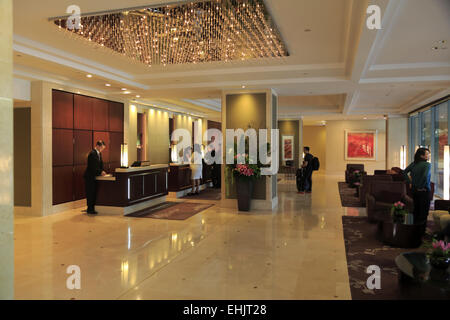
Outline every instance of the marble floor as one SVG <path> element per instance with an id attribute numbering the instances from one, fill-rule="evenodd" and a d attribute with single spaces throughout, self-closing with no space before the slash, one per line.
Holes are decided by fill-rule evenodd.
<path id="1" fill-rule="evenodd" d="M 246 214 L 220 207 L 216 205 L 184 221 L 131 218 L 112 216 L 87 216 L 77 209 L 47 217 L 15 217 L 15 299 L 351 299 L 350 294 L 341 219 L 341 215 L 361 215 L 360 211 L 353 208 L 341 208 L 337 183 L 342 177 L 314 174 L 312 195 L 297 195 L 293 179 L 282 179 L 279 183 L 279 209 L 273 212 L 268 211 Z M 81 268 L 81 290 L 70 290 L 66 288 L 67 267 L 75 264 Z"/>

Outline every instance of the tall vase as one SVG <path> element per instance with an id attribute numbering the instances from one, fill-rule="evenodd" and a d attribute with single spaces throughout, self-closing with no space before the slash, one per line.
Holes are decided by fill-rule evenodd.
<path id="1" fill-rule="evenodd" d="M 238 210 L 241 211 L 250 211 L 252 194 L 253 194 L 254 181 L 251 179 L 237 178 L 237 182 L 236 186 L 238 203 Z"/>

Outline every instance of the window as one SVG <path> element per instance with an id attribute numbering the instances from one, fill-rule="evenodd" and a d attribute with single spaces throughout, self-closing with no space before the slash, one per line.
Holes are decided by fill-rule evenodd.
<path id="1" fill-rule="evenodd" d="M 432 180 L 435 184 L 435 195 L 442 197 L 443 195 L 443 181 L 444 159 L 444 146 L 450 144 L 448 133 L 450 100 L 447 101 L 435 106 L 430 109 L 411 116 L 410 115 L 409 125 L 410 161 L 413 161 L 415 150 L 420 146 L 429 147 L 431 151 L 432 173 Z"/>

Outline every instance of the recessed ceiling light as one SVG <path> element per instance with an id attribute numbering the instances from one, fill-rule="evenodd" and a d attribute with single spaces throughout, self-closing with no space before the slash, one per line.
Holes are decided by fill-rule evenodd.
<path id="1" fill-rule="evenodd" d="M 136 95 L 136 98 L 140 98 L 141 96 L 140 95 Z"/>
<path id="2" fill-rule="evenodd" d="M 91 78 L 94 77 L 90 74 L 87 74 L 86 76 L 87 78 Z"/>
<path id="3" fill-rule="evenodd" d="M 126 94 L 130 94 L 132 92 L 128 91 L 124 91 L 123 93 Z"/>
<path id="4" fill-rule="evenodd" d="M 244 85 L 241 87 L 244 89 L 247 87 Z"/>
<path id="5" fill-rule="evenodd" d="M 127 91 L 127 88 L 123 88 L 120 90 L 124 91 Z"/>
<path id="6" fill-rule="evenodd" d="M 107 87 L 111 87 L 111 84 L 107 83 L 104 85 Z"/>

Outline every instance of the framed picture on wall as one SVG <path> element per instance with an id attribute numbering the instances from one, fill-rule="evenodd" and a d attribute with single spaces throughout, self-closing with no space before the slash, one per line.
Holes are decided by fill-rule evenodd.
<path id="1" fill-rule="evenodd" d="M 377 157 L 377 130 L 356 131 L 350 130 L 345 130 L 345 160 L 355 160 L 376 161 Z"/>
<path id="2" fill-rule="evenodd" d="M 294 160 L 294 136 L 282 136 L 282 143 L 283 149 L 282 160 L 285 161 L 290 161 Z"/>

